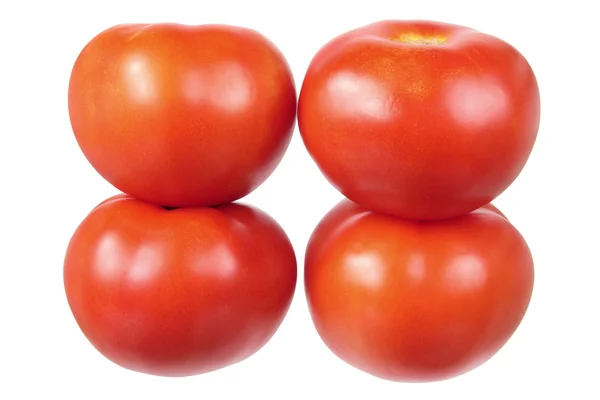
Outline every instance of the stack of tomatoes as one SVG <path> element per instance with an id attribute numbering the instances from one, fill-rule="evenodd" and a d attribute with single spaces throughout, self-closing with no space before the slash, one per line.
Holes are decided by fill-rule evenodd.
<path id="1" fill-rule="evenodd" d="M 513 333 L 525 314 L 532 292 L 534 276 L 532 258 L 526 242 L 502 213 L 489 203 L 508 187 L 523 168 L 536 138 L 539 123 L 540 103 L 537 83 L 529 64 L 517 50 L 499 39 L 464 27 L 440 23 L 383 21 L 345 33 L 325 45 L 314 58 L 305 77 L 299 100 L 299 127 L 308 150 L 328 180 L 347 197 L 322 220 L 310 240 L 305 259 L 305 284 L 311 313 L 318 332 L 334 353 L 354 366 L 382 378 L 406 381 L 429 381 L 452 377 L 478 366 L 497 352 Z"/>
<path id="2" fill-rule="evenodd" d="M 74 63 L 69 88 L 69 110 L 74 134 L 86 158 L 105 179 L 125 193 L 102 202 L 79 225 L 67 249 L 64 271 L 66 293 L 74 317 L 88 339 L 102 354 L 123 367 L 147 373 L 172 376 L 197 374 L 221 368 L 250 356 L 266 343 L 280 325 L 292 300 L 297 278 L 296 256 L 286 234 L 270 216 L 251 206 L 230 203 L 250 193 L 276 168 L 290 141 L 296 117 L 296 92 L 291 71 L 284 57 L 269 40 L 254 30 L 228 26 L 187 26 L 162 24 L 117 26 L 100 33 L 88 43 Z"/>
<path id="3" fill-rule="evenodd" d="M 348 363 L 375 376 L 396 381 L 432 381 L 457 376 L 483 363 L 502 347 L 519 325 L 530 302 L 534 278 L 532 257 L 525 241 L 504 215 L 490 203 L 518 177 L 534 145 L 541 113 L 537 81 L 527 61 L 516 49 L 499 39 L 462 26 L 420 21 L 383 21 L 344 33 L 323 46 L 311 62 L 303 82 L 297 109 L 300 132 L 306 148 L 328 180 L 347 198 L 327 214 L 312 234 L 305 255 L 305 290 L 314 325 L 328 347 Z M 99 204 L 77 228 L 66 253 L 64 274 L 66 293 L 75 319 L 90 342 L 109 359 L 131 370 L 170 376 L 192 375 L 218 369 L 246 358 L 263 346 L 278 328 L 290 305 L 297 280 L 295 253 L 284 231 L 267 215 L 254 207 L 233 203 L 259 186 L 275 170 L 289 143 L 296 120 L 296 92 L 288 63 L 274 45 L 257 31 L 225 25 L 188 26 L 169 24 L 115 26 L 99 34 L 83 49 L 73 68 L 69 89 L 69 108 L 73 130 L 83 153 L 98 172 L 123 193 Z"/>

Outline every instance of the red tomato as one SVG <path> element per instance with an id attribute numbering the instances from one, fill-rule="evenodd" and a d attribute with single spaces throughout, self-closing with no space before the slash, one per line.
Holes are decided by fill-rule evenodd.
<path id="1" fill-rule="evenodd" d="M 308 151 L 329 181 L 348 198 L 369 209 L 411 219 L 431 220 L 455 217 L 472 211 L 490 202 L 514 181 L 526 162 L 536 139 L 540 116 L 540 98 L 535 76 L 526 60 L 515 48 L 495 37 L 462 26 L 422 21 L 383 21 L 345 33 L 325 45 L 312 60 L 305 77 L 300 94 L 298 116 L 300 132 Z"/>
<path id="2" fill-rule="evenodd" d="M 75 318 L 86 337 L 107 358 L 128 369 L 156 375 L 182 376 L 202 373 L 218 369 L 247 358 L 261 348 L 273 335 L 284 318 L 293 296 L 297 276 L 295 255 L 287 236 L 276 222 L 258 209 L 243 205 L 231 204 L 213 208 L 188 208 L 169 210 L 125 196 L 118 196 L 102 203 L 89 214 L 77 229 L 69 244 L 64 264 L 64 279 L 67 298 Z"/>
<path id="3" fill-rule="evenodd" d="M 268 39 L 255 31 L 239 27 L 218 25 L 188 26 L 172 24 L 117 25 L 99 34 L 86 45 L 74 64 L 69 85 L 69 111 L 74 134 L 87 159 L 102 176 L 119 189 L 142 200 L 171 207 L 200 206 L 223 204 L 243 197 L 260 185 L 278 165 L 291 139 L 296 116 L 296 92 L 291 71 L 283 55 Z"/>
<path id="4" fill-rule="evenodd" d="M 533 263 L 527 244 L 516 229 L 494 207 L 485 207 L 451 220 L 423 222 L 402 219 L 369 211 L 345 199 L 323 219 L 311 237 L 305 258 L 305 287 L 311 314 L 317 330 L 328 347 L 342 359 L 357 368 L 384 379 L 400 381 L 430 381 L 446 379 L 466 372 L 485 362 L 502 347 L 518 327 L 528 307 L 534 283 Z"/>

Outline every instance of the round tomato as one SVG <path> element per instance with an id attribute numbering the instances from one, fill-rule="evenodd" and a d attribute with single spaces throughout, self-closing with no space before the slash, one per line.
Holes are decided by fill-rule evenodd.
<path id="1" fill-rule="evenodd" d="M 420 21 L 383 21 L 350 31 L 330 41 L 314 57 L 305 76 L 300 95 L 298 114 L 300 132 L 308 151 L 328 180 L 348 198 L 369 209 L 409 219 L 430 220 L 449 218 L 470 212 L 490 202 L 514 181 L 526 162 L 536 139 L 540 116 L 540 98 L 535 76 L 525 58 L 514 48 L 502 40 L 468 28 L 449 24 Z"/>
<path id="2" fill-rule="evenodd" d="M 305 257 L 305 287 L 310 310 L 316 329 L 328 347 L 339 357 L 355 367 L 381 378 L 398 381 L 432 381 L 450 378 L 466 372 L 485 362 L 502 347 L 518 327 L 528 307 L 534 283 L 533 263 L 527 244 L 519 233 L 497 209 L 487 206 L 452 220 L 423 222 L 408 220 L 369 211 L 345 199 L 323 219 L 311 237 Z"/>
<path id="3" fill-rule="evenodd" d="M 135 24 L 112 27 L 93 38 L 81 52 L 73 67 L 69 84 L 68 101 L 71 124 L 78 143 L 88 160 L 103 177 L 119 189 L 142 200 L 170 207 L 201 206 L 224 204 L 243 197 L 260 185 L 272 172 L 280 161 L 290 142 L 296 115 L 296 92 L 291 71 L 281 52 L 266 38 L 257 32 L 246 28 L 220 25 Z"/>
<path id="4" fill-rule="evenodd" d="M 202 373 L 218 369 L 245 359 L 261 348 L 275 333 L 288 310 L 295 289 L 297 273 L 295 255 L 287 236 L 277 223 L 262 211 L 245 205 L 231 204 L 213 208 L 186 208 L 170 210 L 126 196 L 118 196 L 102 203 L 89 214 L 77 229 L 69 244 L 64 265 L 64 280 L 67 298 L 75 319 L 87 338 L 104 356 L 123 367 L 144 373 L 168 376 L 182 376 Z"/>

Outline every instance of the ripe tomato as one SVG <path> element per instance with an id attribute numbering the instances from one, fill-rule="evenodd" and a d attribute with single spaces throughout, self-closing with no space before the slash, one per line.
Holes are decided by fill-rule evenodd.
<path id="1" fill-rule="evenodd" d="M 332 40 L 317 53 L 307 71 L 300 94 L 298 116 L 300 131 L 307 149 L 328 180 L 347 197 L 369 209 L 411 219 L 431 220 L 449 218 L 467 213 L 489 203 L 514 181 L 527 161 L 537 136 L 540 114 L 540 98 L 535 76 L 525 58 L 513 47 L 499 39 L 465 27 L 440 23 L 417 21 L 382 21 L 348 32 Z"/>
<path id="2" fill-rule="evenodd" d="M 86 337 L 107 358 L 124 367 L 145 373 L 168 376 L 182 376 L 202 373 L 221 368 L 249 357 L 264 345 L 279 327 L 292 300 L 297 276 L 295 255 L 287 236 L 275 221 L 258 209 L 238 204 L 230 204 L 214 208 L 186 208 L 170 210 L 126 196 L 118 196 L 102 203 L 89 214 L 77 229 L 69 244 L 64 265 L 64 283 L 69 304 L 76 320 Z"/>
<path id="3" fill-rule="evenodd" d="M 112 27 L 93 38 L 82 51 L 74 64 L 69 85 L 68 100 L 71 123 L 77 141 L 88 160 L 101 175 L 117 188 L 142 200 L 172 207 L 218 205 L 241 198 L 259 186 L 272 172 L 280 161 L 291 139 L 296 116 L 296 92 L 291 71 L 283 55 L 267 38 L 250 29 L 220 25 L 187 26 L 172 24 L 139 24 Z"/>
<path id="4" fill-rule="evenodd" d="M 408 220 L 369 211 L 345 199 L 324 218 L 313 233 L 307 249 L 305 263 L 305 287 L 310 310 L 316 329 L 328 347 L 339 357 L 355 367 L 381 378 L 399 381 L 429 381 L 445 379 L 467 372 L 486 361 L 502 347 L 519 325 L 528 307 L 534 283 L 533 263 L 527 244 L 519 233 L 497 209 L 487 206 L 452 220 L 423 222 Z"/>

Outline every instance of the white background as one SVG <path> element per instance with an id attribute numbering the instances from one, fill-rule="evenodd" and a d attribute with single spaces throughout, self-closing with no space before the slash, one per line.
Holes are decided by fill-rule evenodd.
<path id="1" fill-rule="evenodd" d="M 600 342 L 600 222 L 598 200 L 600 182 L 600 91 L 599 32 L 592 1 L 546 2 L 522 1 L 398 1 L 245 1 L 87 1 L 71 2 L 51 1 L 0 1 L 0 399 L 345 399 L 544 399 L 553 394 L 562 399 L 600 399 L 599 374 Z M 98 32 L 120 22 L 228 23 L 255 28 L 269 37 L 284 52 L 293 69 L 298 89 L 311 57 L 320 46 L 339 33 L 381 19 L 428 19 L 463 24 L 500 37 L 516 46 L 530 62 L 538 78 L 542 96 L 542 122 L 534 152 L 519 179 L 495 202 L 527 239 L 536 261 L 536 284 L 530 309 L 514 337 L 492 360 L 469 374 L 443 382 L 428 384 L 400 384 L 379 380 L 352 368 L 335 357 L 319 339 L 308 315 L 301 278 L 290 313 L 272 340 L 252 358 L 217 372 L 185 379 L 166 379 L 134 373 L 115 366 L 97 353 L 82 335 L 69 311 L 62 287 L 62 258 L 72 231 L 94 205 L 117 192 L 92 169 L 76 145 L 68 120 L 67 87 L 71 66 L 82 47 Z M 267 182 L 243 200 L 265 209 L 280 222 L 293 241 L 302 268 L 304 247 L 315 224 L 342 197 L 326 182 L 304 150 L 297 131 L 283 162 Z"/>

